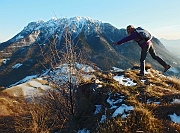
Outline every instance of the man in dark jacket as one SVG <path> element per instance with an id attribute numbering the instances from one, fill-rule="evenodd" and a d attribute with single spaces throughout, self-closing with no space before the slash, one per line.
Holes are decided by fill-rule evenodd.
<path id="1" fill-rule="evenodd" d="M 145 66 L 145 59 L 147 55 L 148 51 L 149 52 L 153 59 L 154 59 L 160 63 L 164 68 L 164 72 L 166 72 L 171 66 L 169 65 L 155 53 L 155 51 L 153 47 L 153 45 L 151 41 L 152 37 L 148 39 L 148 40 L 143 37 L 140 34 L 135 27 L 131 25 L 127 26 L 127 33 L 130 35 L 126 37 L 117 42 L 113 42 L 114 46 L 122 44 L 131 40 L 132 40 L 136 41 L 141 48 L 140 66 L 140 73 L 137 75 L 142 76 L 144 76 Z"/>

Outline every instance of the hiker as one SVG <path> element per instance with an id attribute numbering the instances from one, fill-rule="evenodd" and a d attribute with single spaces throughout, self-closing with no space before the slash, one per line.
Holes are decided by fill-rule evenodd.
<path id="1" fill-rule="evenodd" d="M 154 59 L 160 63 L 164 68 L 164 72 L 166 72 L 171 66 L 167 64 L 164 60 L 159 57 L 155 52 L 153 45 L 151 41 L 152 37 L 150 33 L 149 32 L 145 30 L 140 27 L 136 28 L 133 27 L 135 26 L 130 25 L 126 27 L 128 28 L 126 29 L 129 36 L 126 37 L 117 42 L 113 42 L 114 45 L 116 46 L 122 44 L 131 40 L 132 40 L 136 41 L 141 48 L 140 66 L 140 73 L 136 75 L 140 76 L 144 76 L 145 66 L 145 59 L 147 55 L 148 51 L 149 52 L 153 59 Z"/>

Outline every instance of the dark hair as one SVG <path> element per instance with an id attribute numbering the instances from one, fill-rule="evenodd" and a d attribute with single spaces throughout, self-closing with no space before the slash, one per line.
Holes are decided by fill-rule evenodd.
<path id="1" fill-rule="evenodd" d="M 127 33 L 130 34 L 129 31 L 131 29 L 135 29 L 133 25 L 128 25 L 126 29 Z"/>
<path id="2" fill-rule="evenodd" d="M 131 28 L 135 28 L 134 27 L 133 25 L 129 25 L 128 24 L 127 29 Z"/>

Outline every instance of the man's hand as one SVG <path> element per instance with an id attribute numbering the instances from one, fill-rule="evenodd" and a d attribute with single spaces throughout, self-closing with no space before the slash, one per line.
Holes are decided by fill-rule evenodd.
<path id="1" fill-rule="evenodd" d="M 113 42 L 113 45 L 116 46 L 118 45 L 117 42 Z"/>

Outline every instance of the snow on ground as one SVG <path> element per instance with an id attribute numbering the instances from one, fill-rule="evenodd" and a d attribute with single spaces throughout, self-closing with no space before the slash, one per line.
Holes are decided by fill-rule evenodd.
<path id="1" fill-rule="evenodd" d="M 96 78 L 94 74 L 83 74 L 81 75 L 84 81 L 88 81 L 92 79 L 95 79 Z"/>
<path id="2" fill-rule="evenodd" d="M 109 96 L 106 101 L 107 101 L 107 102 L 110 106 L 111 107 L 105 109 L 108 110 L 114 110 L 114 111 L 111 117 L 114 117 L 121 116 L 121 118 L 126 118 L 129 114 L 130 111 L 134 110 L 134 107 L 133 106 L 129 106 L 123 103 L 124 101 L 124 96 L 118 93 L 110 93 L 108 94 Z M 94 114 L 100 113 L 102 106 L 103 105 L 96 105 L 96 110 Z M 101 123 L 105 122 L 106 118 L 107 118 L 107 116 L 103 114 L 101 118 L 100 123 Z"/>
<path id="3" fill-rule="evenodd" d="M 11 67 L 14 69 L 16 69 L 22 66 L 24 64 L 18 63 L 13 66 Z"/>
<path id="4" fill-rule="evenodd" d="M 22 95 L 26 98 L 30 98 L 40 96 L 44 94 L 44 92 L 52 88 L 50 86 L 41 84 L 41 80 L 43 79 L 39 78 L 37 79 L 33 79 L 29 81 L 18 85 L 13 87 L 11 87 L 5 90 L 5 91 L 10 93 L 14 95 L 12 96 L 17 96 L 17 97 Z"/>
<path id="5" fill-rule="evenodd" d="M 42 75 L 42 77 L 49 76 L 49 72 L 51 77 L 54 81 L 60 82 L 61 81 L 67 82 L 68 81 L 70 76 L 72 76 L 72 83 L 76 83 L 78 79 L 77 78 L 74 74 L 77 74 L 77 71 L 79 70 L 83 72 L 85 73 L 80 76 L 85 80 L 90 80 L 96 77 L 92 74 L 88 74 L 95 71 L 92 67 L 87 65 L 76 63 L 74 64 L 77 66 L 73 68 L 77 68 L 79 69 L 77 70 L 73 69 L 70 70 L 69 64 L 63 64 L 58 67 L 57 66 L 55 71 L 52 71 L 48 70 L 45 72 L 40 76 L 36 75 L 34 75 L 28 76 L 23 79 L 19 81 L 14 84 L 10 85 L 9 88 L 5 89 L 7 90 L 11 88 L 16 86 L 17 88 L 21 88 L 23 93 L 25 97 L 28 97 L 37 95 L 41 95 L 41 92 L 45 91 L 49 89 L 51 88 L 47 85 L 42 85 L 38 80 L 42 80 L 42 78 L 41 77 Z M 18 63 L 11 68 L 18 68 L 23 65 L 19 63 Z M 18 96 L 17 92 L 17 90 L 15 94 L 14 92 L 14 95 Z M 37 79 L 36 81 L 35 79 L 36 77 Z M 72 75 L 69 74 L 71 73 Z"/>
<path id="6" fill-rule="evenodd" d="M 83 64 L 76 63 L 71 65 L 74 65 L 71 69 L 70 64 L 63 64 L 55 68 L 58 70 L 59 70 L 60 73 L 67 74 L 71 72 L 74 74 L 77 72 L 77 69 L 74 68 L 78 68 L 78 70 L 80 70 L 86 73 L 94 72 L 95 71 L 91 66 Z"/>
<path id="7" fill-rule="evenodd" d="M 177 62 L 173 62 L 173 64 L 178 65 L 178 63 Z"/>
<path id="8" fill-rule="evenodd" d="M 128 111 L 134 110 L 133 106 L 129 106 L 125 104 L 121 104 L 121 106 L 118 105 L 124 101 L 124 96 L 123 96 L 118 93 L 113 94 L 113 99 L 112 97 L 112 94 L 110 93 L 109 92 L 109 96 L 107 100 L 107 104 L 108 102 L 111 107 L 110 109 L 116 109 L 113 114 L 112 117 L 117 117 L 119 115 L 123 115 L 120 117 L 125 118 L 127 118 L 125 117 L 129 115 L 127 114 L 126 116 L 125 112 L 130 112 Z"/>
<path id="9" fill-rule="evenodd" d="M 15 86 L 19 84 L 24 83 L 34 78 L 37 78 L 39 76 L 37 75 L 30 75 L 32 76 L 28 76 L 23 79 L 19 81 L 14 84 L 10 85 L 9 87 Z"/>
<path id="10" fill-rule="evenodd" d="M 55 71 L 50 71 L 50 76 L 53 80 L 53 81 L 57 82 L 61 81 L 62 82 L 68 82 L 68 81 L 70 78 L 71 75 L 72 82 L 73 84 L 77 84 L 79 82 L 78 79 L 77 74 L 79 77 L 80 75 L 82 79 L 83 78 L 84 81 L 87 81 L 92 79 L 96 77 L 94 76 L 96 75 L 92 74 L 91 73 L 95 71 L 92 67 L 84 64 L 75 63 L 73 67 L 71 68 L 69 64 L 63 64 L 57 67 Z"/>
<path id="11" fill-rule="evenodd" d="M 16 37 L 16 41 L 17 40 L 24 38 L 24 36 L 20 35 Z"/>
<path id="12" fill-rule="evenodd" d="M 96 109 L 94 113 L 95 114 L 101 113 L 100 112 L 102 108 L 102 105 L 94 105 L 96 106 Z"/>
<path id="13" fill-rule="evenodd" d="M 180 73 L 178 69 L 176 68 L 171 67 L 168 71 L 173 72 L 175 74 L 179 74 Z"/>
<path id="14" fill-rule="evenodd" d="M 126 86 L 134 86 L 138 83 L 134 83 L 130 78 L 123 77 L 125 76 L 123 75 L 119 76 L 114 76 L 113 79 L 119 82 L 119 84 Z"/>
<path id="15" fill-rule="evenodd" d="M 104 123 L 106 119 L 106 115 L 102 115 L 100 122 L 100 123 Z"/>
<path id="16" fill-rule="evenodd" d="M 116 67 L 112 67 L 114 69 L 109 71 L 113 72 L 124 72 L 124 70 Z"/>
<path id="17" fill-rule="evenodd" d="M 173 102 L 170 103 L 174 104 L 180 104 L 180 99 L 173 99 Z"/>
<path id="18" fill-rule="evenodd" d="M 76 133 L 90 133 L 90 130 L 84 129 L 80 130 Z"/>
<path id="19" fill-rule="evenodd" d="M 82 71 L 86 72 L 87 73 L 94 72 L 95 71 L 91 66 L 83 64 L 76 63 L 76 65 L 78 68 L 79 69 Z"/>
<path id="20" fill-rule="evenodd" d="M 157 104 L 157 105 L 161 103 L 159 102 L 157 102 L 151 101 L 149 98 L 146 103 L 149 104 Z"/>
<path id="21" fill-rule="evenodd" d="M 10 61 L 10 58 L 6 58 L 8 59 L 3 59 L 3 64 L 6 64 L 9 59 Z"/>
<path id="22" fill-rule="evenodd" d="M 113 94 L 113 98 L 114 97 L 119 97 L 116 99 L 112 99 L 112 95 L 111 97 L 112 94 L 110 93 L 109 92 L 109 96 L 107 100 L 107 104 L 108 102 L 111 107 L 112 107 L 119 103 L 121 103 L 123 100 L 124 96 L 122 96 L 118 93 Z"/>
<path id="23" fill-rule="evenodd" d="M 177 116 L 175 112 L 174 114 L 170 115 L 169 115 L 171 119 L 171 121 L 176 122 L 174 123 L 179 123 L 180 125 L 180 116 Z"/>
<path id="24" fill-rule="evenodd" d="M 51 87 L 46 85 L 43 85 L 39 82 L 35 80 L 32 80 L 24 84 L 18 85 L 21 86 L 22 90 L 23 90 L 24 94 L 25 97 L 29 97 L 43 95 L 41 94 L 45 93 L 43 92 L 48 90 L 52 88 Z"/>
<path id="25" fill-rule="evenodd" d="M 123 115 L 120 117 L 125 118 L 129 115 L 124 113 L 130 111 L 134 110 L 133 106 L 127 106 L 126 104 L 122 104 L 121 106 L 116 109 L 112 116 L 113 117 L 117 117 L 119 115 Z"/>

